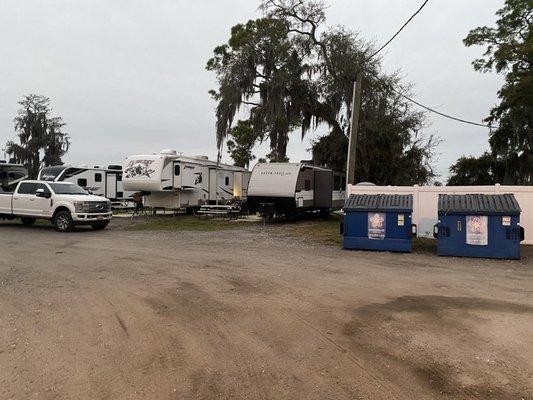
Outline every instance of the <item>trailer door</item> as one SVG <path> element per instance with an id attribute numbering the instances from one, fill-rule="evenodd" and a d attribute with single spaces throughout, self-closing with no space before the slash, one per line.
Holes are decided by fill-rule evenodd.
<path id="1" fill-rule="evenodd" d="M 314 170 L 314 207 L 319 208 L 331 208 L 332 206 L 333 177 L 332 171 L 328 170 Z"/>
<path id="2" fill-rule="evenodd" d="M 109 199 L 116 199 L 117 195 L 117 174 L 115 173 L 107 173 L 106 176 L 106 183 L 105 197 Z"/>
<path id="3" fill-rule="evenodd" d="M 180 189 L 182 186 L 182 178 L 181 173 L 182 175 L 181 167 L 181 163 L 176 161 L 173 165 L 173 185 L 174 189 Z"/>
<path id="4" fill-rule="evenodd" d="M 209 171 L 209 200 L 210 202 L 214 202 L 218 200 L 218 192 L 217 187 L 218 189 L 217 176 L 217 170 L 214 168 L 210 168 Z"/>

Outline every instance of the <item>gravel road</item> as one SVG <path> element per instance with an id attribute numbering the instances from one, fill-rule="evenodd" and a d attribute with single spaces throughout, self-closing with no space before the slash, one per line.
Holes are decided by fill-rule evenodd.
<path id="1" fill-rule="evenodd" d="M 531 250 L 521 262 L 441 258 L 428 254 L 395 255 L 387 253 L 351 252 L 276 235 L 272 227 L 216 232 L 125 231 L 117 228 L 99 232 L 87 230 L 62 235 L 44 226 L 0 225 L 0 399 L 458 399 L 533 399 L 533 258 Z"/>

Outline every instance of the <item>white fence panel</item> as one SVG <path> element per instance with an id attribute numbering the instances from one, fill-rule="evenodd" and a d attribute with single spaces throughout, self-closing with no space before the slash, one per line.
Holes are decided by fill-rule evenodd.
<path id="1" fill-rule="evenodd" d="M 440 186 L 378 186 L 348 185 L 348 195 L 353 194 L 413 194 L 413 223 L 418 224 L 418 232 L 419 236 L 432 237 L 434 224 L 438 223 L 438 214 L 437 210 L 439 194 L 497 194 L 510 193 L 514 194 L 522 210 L 520 221 L 525 230 L 525 239 L 524 244 L 533 244 L 533 186 L 504 186 L 497 184 L 493 186 Z"/>

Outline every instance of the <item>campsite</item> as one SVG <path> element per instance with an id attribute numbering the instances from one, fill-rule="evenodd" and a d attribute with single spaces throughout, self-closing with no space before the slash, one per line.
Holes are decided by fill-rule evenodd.
<path id="1" fill-rule="evenodd" d="M 533 0 L 111 0 L 1 0 L 0 5 L 0 191 L 0 400 L 533 400 Z"/>

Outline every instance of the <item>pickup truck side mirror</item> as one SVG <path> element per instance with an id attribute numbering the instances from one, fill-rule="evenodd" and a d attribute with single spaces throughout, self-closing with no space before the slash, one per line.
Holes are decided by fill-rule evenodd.
<path id="1" fill-rule="evenodd" d="M 44 189 L 40 188 L 38 189 L 37 189 L 35 194 L 36 194 L 37 197 L 48 198 L 52 197 L 50 193 L 45 191 Z"/>

